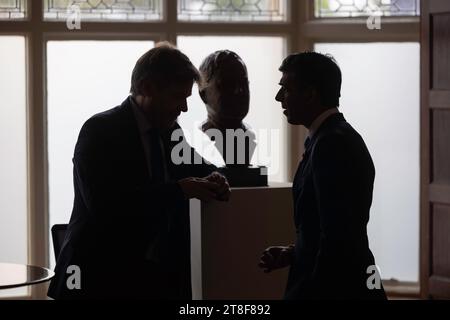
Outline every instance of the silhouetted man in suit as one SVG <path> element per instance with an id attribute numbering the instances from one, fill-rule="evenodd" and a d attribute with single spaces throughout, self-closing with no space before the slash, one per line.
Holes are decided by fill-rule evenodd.
<path id="1" fill-rule="evenodd" d="M 260 265 L 267 272 L 283 267 L 290 266 L 290 270 L 284 299 L 386 299 L 382 286 L 378 286 L 375 278 L 380 274 L 374 271 L 375 260 L 369 248 L 366 226 L 369 220 L 375 171 L 370 154 L 362 138 L 344 118 L 338 110 L 341 84 L 341 72 L 337 64 L 331 57 L 312 52 L 291 55 L 286 58 L 279 69 L 283 74 L 276 100 L 280 102 L 289 123 L 295 125 L 303 125 L 310 131 L 305 143 L 305 152 L 294 179 L 293 185 L 294 217 L 297 235 L 295 244 L 285 247 L 269 247 L 262 255 Z"/>
<path id="2" fill-rule="evenodd" d="M 227 200 L 230 192 L 226 179 L 215 171 L 215 167 L 205 163 L 198 165 L 174 161 L 173 157 L 180 156 L 171 152 L 178 143 L 186 144 L 184 139 L 172 141 L 172 133 L 180 128 L 176 121 L 181 112 L 187 112 L 187 99 L 191 94 L 193 83 L 199 80 L 199 73 L 186 56 L 168 43 L 163 43 L 144 54 L 137 62 L 132 75 L 131 95 L 119 106 L 94 116 L 85 123 L 80 132 L 73 159 L 75 197 L 73 210 L 64 243 L 55 268 L 56 277 L 52 280 L 48 293 L 49 297 L 66 299 L 111 298 L 191 299 L 189 199 L 196 198 L 207 201 L 212 199 Z M 68 267 L 72 265 L 78 266 L 81 272 L 81 288 L 70 289 L 67 284 L 69 278 Z M 196 152 L 187 145 L 186 149 L 194 157 Z"/>

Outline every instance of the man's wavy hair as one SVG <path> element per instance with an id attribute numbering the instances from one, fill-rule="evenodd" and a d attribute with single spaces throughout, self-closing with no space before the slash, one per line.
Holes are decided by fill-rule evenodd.
<path id="1" fill-rule="evenodd" d="M 212 53 L 205 58 L 201 64 L 199 68 L 202 76 L 202 81 L 201 88 L 205 87 L 223 66 L 225 62 L 232 60 L 242 60 L 240 56 L 236 53 L 230 50 L 219 50 Z M 246 73 L 248 68 L 243 63 Z"/>
<path id="2" fill-rule="evenodd" d="M 143 94 L 142 90 L 144 85 L 149 82 L 153 82 L 158 88 L 164 88 L 174 84 L 183 83 L 188 81 L 199 82 L 200 78 L 199 72 L 186 55 L 184 54 L 174 46 L 168 42 L 159 42 L 155 47 L 148 51 L 138 59 L 132 73 L 130 93 L 134 96 Z"/>

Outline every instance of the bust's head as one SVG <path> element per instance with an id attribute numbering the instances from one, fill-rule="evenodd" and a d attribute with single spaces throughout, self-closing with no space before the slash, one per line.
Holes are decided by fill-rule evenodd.
<path id="1" fill-rule="evenodd" d="M 241 58 L 234 52 L 227 50 L 221 50 L 213 53 L 204 59 L 199 69 L 203 78 L 203 82 L 200 88 L 200 95 L 207 108 L 209 125 L 218 129 L 234 129 L 242 127 L 242 121 L 248 113 L 250 100 L 248 74 L 245 64 Z"/>

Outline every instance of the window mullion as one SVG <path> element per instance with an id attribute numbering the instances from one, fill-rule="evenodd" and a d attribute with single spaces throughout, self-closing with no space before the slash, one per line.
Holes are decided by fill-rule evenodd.
<path id="1" fill-rule="evenodd" d="M 371 30 L 367 28 L 366 19 L 344 20 L 314 20 L 306 22 L 303 26 L 305 36 L 316 41 L 349 42 L 401 41 L 420 41 L 420 20 L 417 18 L 401 20 L 397 19 L 394 20 L 386 18 L 381 20 L 381 30 Z"/>
<path id="2" fill-rule="evenodd" d="M 29 246 L 28 259 L 30 264 L 41 266 L 48 266 L 48 254 L 47 250 L 48 238 L 48 192 L 47 159 L 46 137 L 45 104 L 44 100 L 45 94 L 45 50 L 43 37 L 43 33 L 38 29 L 27 36 L 27 122 L 28 186 L 28 240 Z M 39 298 L 45 298 L 46 294 L 44 286 L 32 286 L 32 297 Z"/>
<path id="3" fill-rule="evenodd" d="M 165 15 L 167 24 L 166 40 L 176 45 L 177 41 L 177 31 L 178 27 L 177 14 L 177 0 L 169 0 L 165 1 L 166 5 L 165 9 L 166 9 Z"/>

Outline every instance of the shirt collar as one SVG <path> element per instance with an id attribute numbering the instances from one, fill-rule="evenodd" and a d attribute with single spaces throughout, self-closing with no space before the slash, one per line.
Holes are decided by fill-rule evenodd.
<path id="1" fill-rule="evenodd" d="M 327 118 L 334 114 L 340 113 L 339 112 L 339 110 L 335 107 L 325 111 L 314 120 L 309 129 L 309 137 L 312 138 L 319 128 Z"/>
<path id="2" fill-rule="evenodd" d="M 135 118 L 137 122 L 138 128 L 141 134 L 146 134 L 152 127 L 149 122 L 144 113 L 138 105 L 135 100 L 131 95 L 130 97 L 131 105 Z"/>

